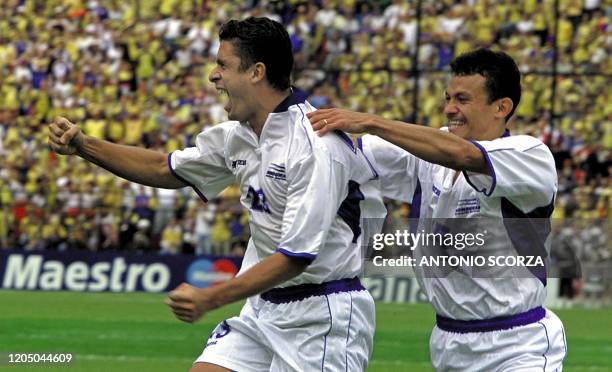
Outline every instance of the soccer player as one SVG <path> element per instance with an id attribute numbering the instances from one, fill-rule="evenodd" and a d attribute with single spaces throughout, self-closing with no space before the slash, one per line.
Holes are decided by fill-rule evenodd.
<path id="1" fill-rule="evenodd" d="M 240 314 L 219 324 L 210 336 L 203 352 L 193 365 L 192 371 L 332 370 L 365 371 L 372 348 L 374 327 L 374 301 L 358 280 L 362 270 L 360 218 L 375 216 L 360 207 L 360 202 L 367 202 L 376 211 L 385 210 L 380 198 L 370 198 L 361 191 L 376 176 L 367 160 L 346 135 L 340 132 L 321 138 L 316 136 L 305 114 L 315 109 L 306 101 L 304 94 L 289 87 L 293 61 L 290 39 L 282 25 L 266 18 L 249 18 L 242 21 L 230 21 L 221 27 L 217 65 L 208 78 L 226 100 L 225 108 L 231 121 L 218 124 L 197 135 L 196 146 L 166 155 L 140 148 L 114 144 L 82 134 L 78 126 L 61 117 L 49 126 L 49 144 L 59 154 L 76 154 L 103 167 L 124 178 L 155 187 L 172 188 L 191 186 L 204 200 L 217 194 L 230 184 L 238 182 L 241 192 L 241 204 L 250 211 L 251 236 L 240 272 L 235 278 L 217 286 L 200 289 L 184 283 L 170 293 L 167 302 L 178 319 L 193 323 L 208 311 L 233 302 L 248 298 Z"/>
<path id="2" fill-rule="evenodd" d="M 378 173 L 384 195 L 395 199 L 412 202 L 412 216 L 420 219 L 453 218 L 456 225 L 459 218 L 478 218 L 482 221 L 498 219 L 525 218 L 533 222 L 538 218 L 550 222 L 557 185 L 557 179 L 553 157 L 547 146 L 534 137 L 510 134 L 505 125 L 519 103 L 521 94 L 520 73 L 514 61 L 506 53 L 480 49 L 460 56 L 451 63 L 451 76 L 446 88 L 444 112 L 448 120 L 446 130 L 441 130 L 384 119 L 375 115 L 338 109 L 319 110 L 307 115 L 320 136 L 337 129 L 355 133 L 370 132 L 361 139 L 361 146 Z M 430 355 L 434 368 L 439 371 L 458 371 L 561 370 L 566 347 L 563 325 L 555 314 L 542 306 L 545 298 L 546 280 L 543 274 L 518 277 L 477 277 L 456 271 L 436 277 L 417 265 L 415 272 L 420 285 L 437 313 L 437 323 L 430 338 Z M 493 241 L 511 241 L 518 252 L 520 243 L 509 224 L 508 229 L 494 232 L 498 235 Z M 415 256 L 428 253 L 421 247 L 416 249 Z M 544 229 L 538 233 L 549 233 Z"/>

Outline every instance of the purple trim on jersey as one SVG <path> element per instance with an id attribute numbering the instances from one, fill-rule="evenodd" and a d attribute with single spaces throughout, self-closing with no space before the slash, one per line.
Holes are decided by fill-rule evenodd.
<path id="1" fill-rule="evenodd" d="M 417 220 L 420 216 L 420 209 L 421 205 L 422 191 L 421 187 L 420 180 L 417 179 L 417 182 L 411 203 L 411 208 L 409 214 L 409 218 L 417 218 Z"/>
<path id="2" fill-rule="evenodd" d="M 355 291 L 361 291 L 365 290 L 358 277 L 350 279 L 344 279 L 331 281 L 318 284 L 303 284 L 282 288 L 275 288 L 261 294 L 261 298 L 269 302 L 277 304 L 287 303 L 295 301 L 300 301 L 307 298 L 315 296 L 324 296 L 336 293 Z"/>
<path id="3" fill-rule="evenodd" d="M 489 150 L 488 153 L 491 153 L 501 151 L 516 151 L 516 149 L 514 148 L 496 148 L 498 149 Z"/>
<path id="4" fill-rule="evenodd" d="M 306 137 L 308 140 L 311 150 L 312 152 L 313 148 L 312 143 L 310 139 L 309 133 L 307 129 L 304 125 L 304 119 L 308 120 L 309 124 L 311 122 L 307 119 L 306 115 L 300 106 L 298 106 L 299 109 L 303 116 L 301 121 L 300 122 L 305 133 Z"/>
<path id="5" fill-rule="evenodd" d="M 333 132 L 340 136 L 342 140 L 346 143 L 349 148 L 356 154 L 356 149 L 350 137 L 344 132 L 339 130 L 336 130 Z"/>
<path id="6" fill-rule="evenodd" d="M 546 312 L 544 308 L 540 306 L 528 311 L 510 316 L 479 320 L 457 320 L 444 317 L 440 315 L 436 315 L 436 323 L 439 328 L 447 332 L 460 333 L 469 333 L 482 332 L 501 331 L 538 322 L 544 318 Z"/>
<path id="7" fill-rule="evenodd" d="M 324 338 L 324 342 L 323 355 L 321 369 L 322 372 L 324 371 L 325 360 L 327 341 L 327 337 L 330 333 L 332 329 L 333 322 L 333 318 L 330 305 L 329 303 L 329 299 L 326 294 L 326 298 L 330 319 L 330 326 L 328 331 L 325 335 Z"/>
<path id="8" fill-rule="evenodd" d="M 368 164 L 374 175 L 373 179 L 377 179 L 379 176 L 377 172 L 373 166 L 372 165 L 372 164 L 363 150 L 362 137 L 358 137 L 357 142 L 359 150 L 361 150 L 362 153 Z"/>
<path id="9" fill-rule="evenodd" d="M 202 192 L 193 184 L 188 181 L 184 178 L 179 175 L 172 167 L 171 162 L 171 157 L 172 153 L 171 151 L 168 155 L 167 160 L 168 167 L 173 175 L 179 180 L 181 181 L 192 188 L 193 188 L 197 195 L 207 204 L 208 200 Z"/>
<path id="10" fill-rule="evenodd" d="M 542 258 L 545 265 L 544 267 L 528 267 L 529 271 L 546 286 L 547 284 L 547 271 L 546 267 L 548 255 L 546 250 L 545 243 L 551 231 L 551 223 L 550 219 L 554 209 L 554 194 L 549 204 L 533 209 L 529 214 L 522 211 L 507 198 L 502 197 L 500 204 L 504 226 L 515 249 L 518 254 L 524 256 L 531 256 L 536 255 Z"/>
<path id="11" fill-rule="evenodd" d="M 345 367 L 345 372 L 348 372 L 348 345 L 350 333 L 350 331 L 352 319 L 353 303 L 352 294 L 349 293 L 350 299 L 351 300 L 350 305 L 349 321 L 348 326 L 346 342 L 345 351 L 345 363 L 346 369 Z"/>
<path id="12" fill-rule="evenodd" d="M 511 136 L 511 134 L 509 130 L 507 129 L 506 128 L 503 134 L 502 134 L 500 138 L 509 137 Z"/>
<path id="13" fill-rule="evenodd" d="M 564 348 L 564 354 L 562 359 L 560 365 L 563 365 L 564 360 L 567 355 L 567 343 L 565 334 L 564 330 L 563 325 L 561 325 L 561 329 L 563 338 Z"/>
<path id="14" fill-rule="evenodd" d="M 492 173 L 492 184 L 488 193 L 486 189 L 479 190 L 470 180 L 467 171 L 462 171 L 466 180 L 470 186 L 476 190 L 476 191 L 481 192 L 487 197 L 491 196 L 496 186 L 496 175 L 495 170 L 490 159 L 486 149 L 481 145 L 477 142 L 471 141 L 482 153 L 488 165 L 488 166 Z"/>
<path id="15" fill-rule="evenodd" d="M 417 178 L 417 182 L 411 203 L 411 206 L 408 218 L 409 218 L 409 225 L 410 231 L 414 233 L 417 231 L 420 214 L 421 203 L 422 195 L 422 190 L 421 185 L 419 180 Z"/>
<path id="16" fill-rule="evenodd" d="M 357 243 L 358 238 L 361 234 L 362 231 L 360 226 L 361 218 L 360 202 L 364 200 L 365 198 L 364 194 L 360 191 L 359 184 L 353 180 L 349 180 L 347 197 L 343 201 L 338 209 L 337 214 L 350 228 L 353 233 L 352 243 Z"/>
<path id="17" fill-rule="evenodd" d="M 306 102 L 306 93 L 296 88 L 292 88 L 292 92 L 274 109 L 273 113 L 279 113 L 288 111 L 290 106 L 300 104 Z"/>
<path id="18" fill-rule="evenodd" d="M 546 355 L 548 352 L 550 348 L 550 342 L 546 326 L 541 322 L 538 322 L 538 324 L 542 325 L 544 329 L 547 340 L 547 349 L 542 355 L 544 358 L 544 362 L 543 371 L 545 372 L 546 370 L 547 363 L 547 359 Z"/>
<path id="19" fill-rule="evenodd" d="M 539 143 L 539 144 L 533 146 L 522 151 L 522 152 L 526 152 L 530 150 L 538 147 L 544 145 L 543 143 Z"/>
<path id="20" fill-rule="evenodd" d="M 491 153 L 501 151 L 519 151 L 518 149 L 514 148 L 496 148 L 498 149 L 489 150 L 488 153 Z M 541 146 L 545 144 L 541 143 L 521 151 L 522 152 L 526 152 L 530 150 Z"/>
<path id="21" fill-rule="evenodd" d="M 315 260 L 316 257 L 317 256 L 309 253 L 300 253 L 292 252 L 282 248 L 278 248 L 276 251 L 281 253 L 292 258 L 302 259 L 306 260 L 310 263 Z"/>

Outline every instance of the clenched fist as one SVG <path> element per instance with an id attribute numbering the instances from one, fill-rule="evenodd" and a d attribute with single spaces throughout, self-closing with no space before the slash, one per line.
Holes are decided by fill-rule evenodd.
<path id="1" fill-rule="evenodd" d="M 165 302 L 170 307 L 172 311 L 179 320 L 190 323 L 194 322 L 204 315 L 207 312 L 218 307 L 213 300 L 210 288 L 205 288 L 201 289 L 182 282 L 177 288 L 170 292 Z"/>
<path id="2" fill-rule="evenodd" d="M 71 155 L 76 153 L 83 142 L 84 135 L 78 125 L 72 123 L 67 119 L 63 117 L 56 117 L 54 121 L 48 125 L 49 132 L 48 141 L 49 146 L 57 153 L 64 155 Z"/>

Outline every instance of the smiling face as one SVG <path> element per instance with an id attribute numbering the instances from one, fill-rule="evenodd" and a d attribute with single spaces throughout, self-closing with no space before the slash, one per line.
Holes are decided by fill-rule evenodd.
<path id="1" fill-rule="evenodd" d="M 251 68 L 248 68 L 243 71 L 240 70 L 241 59 L 235 52 L 234 46 L 231 41 L 221 41 L 217 57 L 217 65 L 211 72 L 208 80 L 214 83 L 221 99 L 225 101 L 225 109 L 228 114 L 229 119 L 244 122 L 248 121 L 253 115 L 253 106 L 250 102 L 252 96 L 250 93 L 251 80 Z"/>
<path id="2" fill-rule="evenodd" d="M 468 140 L 488 140 L 496 138 L 500 136 L 504 129 L 504 125 L 503 116 L 500 116 L 500 102 L 497 100 L 490 102 L 485 85 L 486 80 L 482 75 L 477 74 L 468 76 L 458 75 L 453 75 L 449 81 L 445 95 L 445 100 L 444 113 L 448 120 L 447 125 L 451 133 Z"/>

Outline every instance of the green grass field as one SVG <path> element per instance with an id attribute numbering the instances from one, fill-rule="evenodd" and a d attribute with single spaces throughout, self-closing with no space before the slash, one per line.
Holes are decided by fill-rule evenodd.
<path id="1" fill-rule="evenodd" d="M 0 365 L 0 371 L 148 371 L 186 371 L 201 350 L 208 335 L 217 322 L 238 312 L 240 305 L 231 306 L 211 313 L 193 326 L 176 321 L 163 303 L 163 295 L 135 293 L 128 294 L 94 293 L 0 291 L 0 352 L 71 352 L 76 356 L 73 364 L 61 366 L 40 365 L 20 366 Z M 430 371 L 428 352 L 428 338 L 434 319 L 433 310 L 425 305 L 377 304 L 377 329 L 374 352 L 369 371 Z M 612 371 L 612 313 L 611 309 L 595 310 L 572 309 L 555 311 L 565 323 L 569 349 L 564 371 Z"/>

